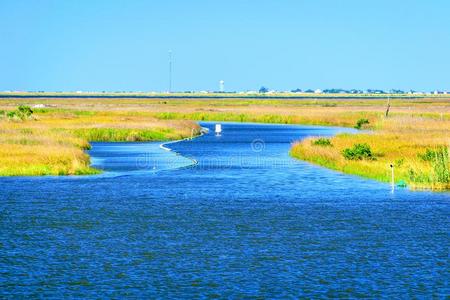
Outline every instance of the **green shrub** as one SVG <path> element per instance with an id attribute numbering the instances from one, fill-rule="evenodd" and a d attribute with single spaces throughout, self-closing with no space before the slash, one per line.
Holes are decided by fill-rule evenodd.
<path id="1" fill-rule="evenodd" d="M 332 146 L 332 144 L 330 140 L 331 139 L 325 138 L 319 138 L 319 139 L 312 141 L 313 146 L 314 145 L 327 147 L 325 146 Z"/>
<path id="2" fill-rule="evenodd" d="M 347 148 L 342 151 L 342 155 L 343 155 L 345 159 L 352 160 L 362 160 L 364 159 L 369 160 L 373 160 L 375 159 L 374 155 L 373 155 L 369 145 L 364 143 L 365 144 L 356 144 L 351 148 Z"/>
<path id="3" fill-rule="evenodd" d="M 370 123 L 368 119 L 362 118 L 363 119 L 359 119 L 354 127 L 354 128 L 359 129 L 361 129 L 363 125 L 368 124 Z"/>
<path id="4" fill-rule="evenodd" d="M 28 106 L 20 105 L 17 110 L 20 115 L 24 118 L 30 118 L 33 113 L 32 109 Z"/>
<path id="5" fill-rule="evenodd" d="M 20 105 L 17 109 L 13 111 L 9 111 L 6 115 L 7 116 L 9 120 L 14 120 L 19 121 L 19 120 L 23 121 L 23 120 L 31 118 L 33 113 L 32 109 L 28 106 Z"/>
<path id="6" fill-rule="evenodd" d="M 425 161 L 432 161 L 435 157 L 437 152 L 431 149 L 427 148 L 425 153 L 421 154 L 418 154 L 418 157 Z"/>
<path id="7" fill-rule="evenodd" d="M 12 119 L 16 118 L 17 114 L 17 112 L 15 111 L 9 111 L 7 114 L 8 119 Z"/>

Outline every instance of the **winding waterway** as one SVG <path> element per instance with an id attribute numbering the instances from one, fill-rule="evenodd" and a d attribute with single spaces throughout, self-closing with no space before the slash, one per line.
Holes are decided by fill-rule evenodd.
<path id="1" fill-rule="evenodd" d="M 167 145 L 175 152 L 164 151 L 157 143 L 94 143 L 90 153 L 94 166 L 104 169 L 105 173 L 97 176 L 0 178 L 0 297 L 13 298 L 17 296 L 45 297 L 118 298 L 173 298 L 212 297 L 237 298 L 257 296 L 271 298 L 332 296 L 336 297 L 405 298 L 424 296 L 442 298 L 449 295 L 449 235 L 450 195 L 446 193 L 414 192 L 404 189 L 391 190 L 389 185 L 339 173 L 289 158 L 288 152 L 292 141 L 313 135 L 333 135 L 346 129 L 305 126 L 267 125 L 223 123 L 223 135 L 216 137 L 213 132 L 213 123 L 203 123 L 211 132 L 195 139 Z"/>

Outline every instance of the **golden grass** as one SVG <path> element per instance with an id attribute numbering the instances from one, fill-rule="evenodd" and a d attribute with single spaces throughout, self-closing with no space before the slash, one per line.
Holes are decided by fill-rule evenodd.
<path id="1" fill-rule="evenodd" d="M 33 126 L 27 127 L 28 124 L 36 121 L 29 121 L 22 123 L 16 123 L 4 121 L 0 121 L 0 176 L 35 175 L 52 175 L 75 174 L 91 174 L 97 172 L 89 166 L 89 156 L 83 152 L 83 148 L 88 148 L 89 144 L 86 141 L 63 132 L 55 132 L 46 128 Z"/>
<path id="2" fill-rule="evenodd" d="M 198 127 L 195 123 L 186 121 L 163 121 L 152 118 L 139 116 L 134 117 L 127 114 L 116 113 L 104 114 L 82 114 L 71 112 L 51 112 L 43 114 L 36 113 L 33 119 L 20 122 L 9 121 L 4 118 L 0 120 L 0 176 L 47 175 L 70 175 L 93 174 L 100 172 L 89 166 L 90 162 L 89 156 L 82 150 L 90 148 L 88 141 L 155 141 L 183 138 L 198 133 Z"/>
<path id="3" fill-rule="evenodd" d="M 348 134 L 338 135 L 330 139 L 332 146 L 328 147 L 312 144 L 316 138 L 311 138 L 295 143 L 290 151 L 294 157 L 312 162 L 316 164 L 347 173 L 358 175 L 386 182 L 391 181 L 391 173 L 390 164 L 394 165 L 396 182 L 403 180 L 412 188 L 427 188 L 438 190 L 450 188 L 450 182 L 439 182 L 433 166 L 433 162 L 426 161 L 420 157 L 427 149 L 434 150 L 441 146 L 448 147 L 450 143 L 450 121 L 446 119 L 442 120 L 422 117 L 396 116 L 385 119 L 381 117 L 376 126 L 377 130 L 372 133 Z M 356 144 L 369 144 L 376 158 L 375 160 L 346 160 L 342 154 L 343 149 L 352 147 Z"/>
<path id="4" fill-rule="evenodd" d="M 433 169 L 431 163 L 421 160 L 417 155 L 441 145 L 449 145 L 450 127 L 450 97 L 431 97 L 391 99 L 391 113 L 388 119 L 383 118 L 386 102 L 382 99 L 320 99 L 316 99 L 299 99 L 291 100 L 269 99 L 181 99 L 159 98 L 152 99 L 136 98 L 38 98 L 24 99 L 18 98 L 0 99 L 0 109 L 11 110 L 22 104 L 29 105 L 42 103 L 50 107 L 37 110 L 36 121 L 27 121 L 16 126 L 23 129 L 32 128 L 42 128 L 46 142 L 38 140 L 42 144 L 49 143 L 57 148 L 67 144 L 70 149 L 82 149 L 88 141 L 124 141 L 176 139 L 189 136 L 195 123 L 183 120 L 226 121 L 297 124 L 326 125 L 353 127 L 359 119 L 366 118 L 371 123 L 365 128 L 374 129 L 374 133 L 364 133 L 353 135 L 342 135 L 332 138 L 333 147 L 311 146 L 311 139 L 295 144 L 291 152 L 293 156 L 324 166 L 345 172 L 385 181 L 390 181 L 389 164 L 394 163 L 396 171 L 396 178 L 407 180 L 411 187 L 424 188 L 449 188 L 444 184 L 433 182 Z M 344 149 L 352 147 L 356 143 L 368 143 L 377 156 L 376 161 L 346 161 L 340 152 Z M 77 159 L 75 165 L 80 164 L 79 170 L 86 170 L 89 165 L 83 152 L 74 152 L 66 155 Z M 73 174 L 77 172 L 71 162 L 65 161 L 66 174 Z M 36 138 L 35 134 L 16 139 L 30 143 Z M 410 170 L 422 174 L 419 180 L 411 181 Z M 0 133 L 0 138 L 11 139 L 12 133 Z M 23 145 L 29 153 L 36 152 L 31 146 Z M 2 130 L 12 124 L 4 122 L 0 124 Z M 18 144 L 1 140 L 2 145 Z M 43 165 L 47 167 L 55 162 L 44 161 Z"/>

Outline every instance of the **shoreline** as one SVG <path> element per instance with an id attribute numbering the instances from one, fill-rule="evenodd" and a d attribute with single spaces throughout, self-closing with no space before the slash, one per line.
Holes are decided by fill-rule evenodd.
<path id="1" fill-rule="evenodd" d="M 334 164 L 332 160 L 323 159 L 318 155 L 309 156 L 295 150 L 297 146 L 308 143 L 318 137 L 311 136 L 293 143 L 289 151 L 289 155 L 295 159 L 298 159 L 309 163 L 345 174 L 354 175 L 374 180 L 380 182 L 390 182 L 388 174 L 381 175 L 374 173 L 368 173 L 360 172 L 346 166 L 342 167 Z M 196 123 L 200 128 L 195 135 L 176 140 L 162 142 L 158 147 L 163 150 L 174 153 L 176 155 L 181 155 L 193 163 L 182 168 L 191 167 L 197 165 L 198 161 L 194 158 L 184 155 L 167 146 L 178 142 L 187 141 L 203 136 L 209 130 L 201 126 L 198 121 Z M 349 126 L 313 125 L 309 124 L 286 124 L 262 122 L 218 121 L 224 123 L 235 123 L 256 124 L 278 126 L 308 126 L 328 128 L 352 128 Z M 441 186 L 430 184 L 413 184 L 407 181 L 407 187 L 411 190 L 418 190 L 439 191 L 444 192 L 450 189 L 446 186 Z M 56 176 L 75 176 L 97 175 L 108 171 L 91 167 L 91 163 L 86 167 L 91 171 L 84 174 L 57 174 Z M 361 136 L 368 135 L 367 130 L 355 130 L 355 132 L 345 134 L 356 139 Z M 54 174 L 38 175 L 8 175 L 0 177 L 18 177 L 22 176 L 26 177 L 47 176 L 55 176 Z M 362 165 L 370 163 L 365 161 L 353 161 L 350 163 Z M 375 129 L 369 133 L 372 137 L 376 137 L 375 133 L 380 133 L 381 130 Z M 329 138 L 331 141 L 340 137 L 340 133 Z M 332 148 L 323 147 L 321 151 L 331 151 Z M 396 181 L 396 187 L 398 182 L 405 179 L 399 176 Z M 89 159 L 90 160 L 89 154 L 85 152 Z M 209 122 L 215 123 L 214 120 Z"/>
<path id="2" fill-rule="evenodd" d="M 442 183 L 443 188 L 450 189 L 450 177 L 444 174 L 445 179 L 438 179 L 433 169 L 434 164 L 433 157 L 437 148 L 450 144 L 450 97 L 441 100 L 431 99 L 424 101 L 392 100 L 389 117 L 385 117 L 386 102 L 375 101 L 349 101 L 343 97 L 330 101 L 283 101 L 264 99 L 259 100 L 239 99 L 235 101 L 204 99 L 198 101 L 178 100 L 139 100 L 121 99 L 103 100 L 75 99 L 68 101 L 64 99 L 26 100 L 34 112 L 33 120 L 11 121 L 7 116 L 12 108 L 25 104 L 19 99 L 0 101 L 5 110 L 0 111 L 0 122 L 4 130 L 0 131 L 0 142 L 4 146 L 0 150 L 1 174 L 5 176 L 78 175 L 88 175 L 98 171 L 89 169 L 89 158 L 83 150 L 90 148 L 86 141 L 161 141 L 161 148 L 167 151 L 172 150 L 170 144 L 191 138 L 191 128 L 195 127 L 195 134 L 199 134 L 198 122 L 226 122 L 268 124 L 275 126 L 297 126 L 355 128 L 363 129 L 347 137 L 340 135 L 330 138 L 333 147 L 313 147 L 304 144 L 308 151 L 295 155 L 292 147 L 291 156 L 348 174 L 352 174 L 385 182 L 390 181 L 389 163 L 395 166 L 395 180 L 406 180 L 409 187 L 437 190 L 436 182 Z M 366 144 L 371 148 L 374 160 L 357 159 L 343 161 L 342 150 L 350 149 L 359 144 Z M 44 108 L 32 108 L 41 102 Z M 195 165 L 197 160 L 188 158 Z M 449 170 L 446 165 L 440 169 Z M 369 135 L 365 129 L 371 129 Z"/>
<path id="3" fill-rule="evenodd" d="M 198 164 L 198 161 L 190 157 L 185 156 L 174 150 L 170 148 L 166 147 L 166 145 L 194 139 L 200 137 L 204 135 L 203 130 L 207 128 L 200 127 L 200 134 L 194 135 L 190 137 L 187 137 L 182 139 L 169 141 L 164 142 L 159 145 L 159 148 L 166 151 L 174 153 L 175 155 L 179 155 L 193 162 L 192 163 L 191 165 L 180 167 L 183 168 L 194 166 Z M 98 173 L 77 175 L 80 176 L 98 175 L 101 174 L 109 172 L 101 169 L 92 168 L 90 162 L 89 167 L 90 169 L 98 171 Z M 143 142 L 159 142 L 157 141 L 140 141 Z M 109 143 L 119 143 L 121 142 L 113 141 Z M 91 157 L 90 155 L 86 153 L 89 157 L 89 161 Z M 93 141 L 89 141 L 89 145 L 91 142 L 95 142 Z M 75 176 L 73 175 L 65 175 L 68 176 Z M 106 142 L 108 141 L 103 141 Z M 179 168 L 174 168 L 177 169 Z"/>
<path id="4" fill-rule="evenodd" d="M 326 145 L 318 143 L 320 137 L 310 137 L 293 143 L 288 154 L 293 158 L 345 174 L 353 175 L 385 183 L 389 183 L 397 188 L 407 188 L 411 190 L 421 190 L 437 192 L 450 192 L 450 185 L 448 181 L 449 157 L 448 158 L 449 144 L 444 143 L 443 146 L 430 146 L 426 141 L 419 141 L 424 144 L 414 144 L 409 136 L 403 136 L 398 133 L 386 132 L 382 130 L 375 130 L 371 133 L 361 132 L 354 134 L 340 134 L 325 139 Z M 348 158 L 344 155 L 356 147 L 365 145 L 369 157 Z M 422 158 L 428 153 L 432 153 L 430 158 Z"/>
<path id="5" fill-rule="evenodd" d="M 179 155 L 183 157 L 192 161 L 192 164 L 187 166 L 181 167 L 183 168 L 190 167 L 194 166 L 198 164 L 198 161 L 195 159 L 184 155 L 166 146 L 167 145 L 181 142 L 195 139 L 200 137 L 204 135 L 209 131 L 208 129 L 204 127 L 200 127 L 200 134 L 190 137 L 178 140 L 166 142 L 159 145 L 160 148 L 166 151 L 174 153 L 175 155 Z"/>

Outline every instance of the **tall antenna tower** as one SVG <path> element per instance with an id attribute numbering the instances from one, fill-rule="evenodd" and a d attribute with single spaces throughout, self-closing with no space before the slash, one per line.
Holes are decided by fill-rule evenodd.
<path id="1" fill-rule="evenodd" d="M 173 51 L 169 50 L 168 55 L 169 55 L 168 60 L 169 58 L 169 87 L 168 92 L 171 93 L 172 91 L 172 52 Z"/>

